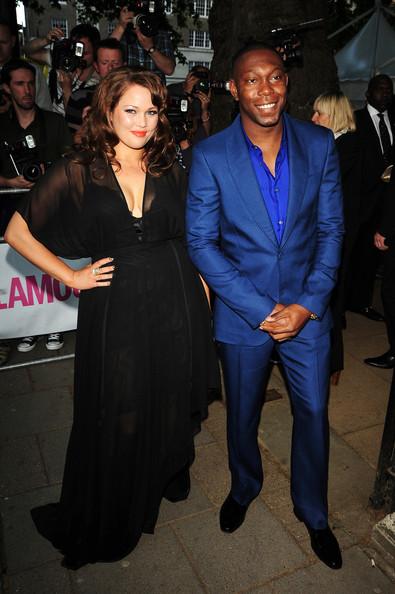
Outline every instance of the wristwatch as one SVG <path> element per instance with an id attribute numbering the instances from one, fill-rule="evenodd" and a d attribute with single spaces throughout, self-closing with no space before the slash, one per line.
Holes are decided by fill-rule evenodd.
<path id="1" fill-rule="evenodd" d="M 156 51 L 157 48 L 154 46 L 153 46 L 147 50 L 147 53 L 151 54 Z"/>

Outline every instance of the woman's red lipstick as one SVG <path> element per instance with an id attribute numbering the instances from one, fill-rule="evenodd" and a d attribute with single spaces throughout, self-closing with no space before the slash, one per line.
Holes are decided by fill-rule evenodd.
<path id="1" fill-rule="evenodd" d="M 139 137 L 145 137 L 147 133 L 146 131 L 132 131 L 132 135 L 133 134 Z"/>

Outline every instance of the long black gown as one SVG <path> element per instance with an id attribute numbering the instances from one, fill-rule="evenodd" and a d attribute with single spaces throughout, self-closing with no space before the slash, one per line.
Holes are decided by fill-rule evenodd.
<path id="1" fill-rule="evenodd" d="M 53 165 L 43 179 L 39 181 L 19 209 L 34 236 L 59 256 L 73 258 L 89 256 L 93 260 L 109 256 L 114 257 L 115 271 L 110 287 L 82 291 L 80 295 L 75 362 L 74 416 L 67 454 L 60 502 L 33 509 L 32 513 L 37 529 L 77 567 L 89 562 L 115 560 L 123 557 L 134 548 L 143 532 L 153 533 L 164 490 L 175 475 L 190 464 L 193 458 L 193 438 L 207 414 L 208 392 L 219 387 L 217 362 L 211 335 L 209 309 L 201 282 L 187 255 L 184 243 L 184 202 L 186 180 L 183 170 L 175 164 L 169 173 L 157 178 L 146 175 L 142 220 L 133 219 L 111 167 L 102 161 L 89 165 L 78 163 L 69 156 Z"/>

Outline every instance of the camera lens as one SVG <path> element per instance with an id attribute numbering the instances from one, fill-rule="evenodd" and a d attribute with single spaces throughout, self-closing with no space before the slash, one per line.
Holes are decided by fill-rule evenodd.
<path id="1" fill-rule="evenodd" d="M 39 163 L 28 163 L 24 165 L 22 172 L 23 177 L 28 181 L 33 182 L 37 181 L 37 180 L 42 174 L 42 172 L 41 167 Z"/>

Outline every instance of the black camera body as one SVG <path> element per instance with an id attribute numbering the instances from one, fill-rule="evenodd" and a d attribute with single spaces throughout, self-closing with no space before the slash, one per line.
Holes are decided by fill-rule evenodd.
<path id="1" fill-rule="evenodd" d="M 209 73 L 204 71 L 195 71 L 197 72 L 193 72 L 194 76 L 198 78 L 198 82 L 193 86 L 192 93 L 202 92 L 207 95 L 209 94 L 210 86 L 211 88 L 209 77 Z"/>
<path id="2" fill-rule="evenodd" d="M 66 38 L 53 41 L 51 52 L 51 58 L 52 68 L 56 70 L 61 70 L 65 72 L 73 72 L 79 68 L 83 70 L 86 66 L 85 60 L 83 60 L 84 44 L 80 41 L 76 41 Z"/>
<path id="3" fill-rule="evenodd" d="M 27 181 L 36 182 L 37 180 L 43 173 L 39 158 L 37 146 L 34 138 L 31 134 L 26 136 L 13 144 L 9 144 L 7 141 L 3 141 L 2 144 L 3 149 L 8 153 L 17 176 L 22 175 Z"/>
<path id="4" fill-rule="evenodd" d="M 175 140 L 177 143 L 188 138 L 188 132 L 194 123 L 189 118 L 189 104 L 187 99 L 185 96 L 169 95 L 168 98 L 166 114 L 170 123 Z"/>
<path id="5" fill-rule="evenodd" d="M 147 37 L 153 37 L 157 35 L 159 28 L 159 15 L 160 11 L 157 7 L 157 2 L 148 0 L 134 0 L 128 4 L 128 10 L 134 13 L 134 15 L 132 23 L 134 27 L 138 27 L 142 34 Z"/>

